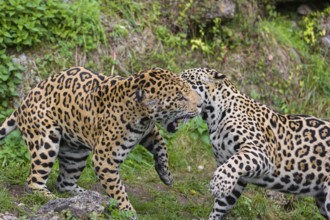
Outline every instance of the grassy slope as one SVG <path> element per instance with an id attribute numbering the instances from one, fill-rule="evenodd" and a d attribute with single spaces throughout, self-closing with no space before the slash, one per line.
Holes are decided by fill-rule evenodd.
<path id="1" fill-rule="evenodd" d="M 220 33 L 214 32 L 216 44 L 209 43 L 204 36 L 196 36 L 206 47 L 194 44 L 186 37 L 187 29 L 183 15 L 175 19 L 169 14 L 164 17 L 162 13 L 172 13 L 161 8 L 160 4 L 152 4 L 148 2 L 110 1 L 103 1 L 100 7 L 103 14 L 103 23 L 107 40 L 94 51 L 85 53 L 78 49 L 72 50 L 64 46 L 60 48 L 56 47 L 57 53 L 53 53 L 52 48 L 47 45 L 42 45 L 37 49 L 31 49 L 24 51 L 27 55 L 39 57 L 36 67 L 43 77 L 70 65 L 83 65 L 110 73 L 118 73 L 124 75 L 128 72 L 134 72 L 155 66 L 166 68 L 179 72 L 186 68 L 201 66 L 209 66 L 217 69 L 229 76 L 242 91 L 282 112 L 311 114 L 330 119 L 329 81 L 330 65 L 320 51 L 314 52 L 302 39 L 299 26 L 293 24 L 291 19 L 278 15 L 260 20 L 252 25 L 238 17 L 222 26 L 227 28 Z M 200 119 L 196 119 L 181 128 L 179 132 L 173 136 L 164 135 L 168 143 L 171 169 L 175 180 L 173 187 L 168 187 L 162 184 L 154 170 L 151 155 L 140 146 L 136 148 L 122 166 L 121 171 L 129 196 L 141 219 L 191 219 L 195 217 L 206 218 L 212 207 L 213 199 L 209 192 L 208 184 L 215 167 L 212 151 L 206 139 L 205 126 Z M 268 191 L 250 185 L 227 219 L 321 219 L 312 199 L 279 194 L 273 194 Z M 17 132 L 3 142 L 0 156 L 2 165 L 0 172 L 0 212 L 9 211 L 22 215 L 29 214 L 11 202 L 21 200 L 34 210 L 46 201 L 42 196 L 25 194 L 23 188 L 28 171 L 23 144 Z M 102 191 L 89 163 L 80 181 L 80 185 L 90 189 Z M 58 169 L 56 165 L 49 181 L 49 187 L 54 190 L 54 184 Z M 171 23 L 175 23 L 179 27 L 174 35 Z M 185 6 L 176 10 L 184 10 Z"/>

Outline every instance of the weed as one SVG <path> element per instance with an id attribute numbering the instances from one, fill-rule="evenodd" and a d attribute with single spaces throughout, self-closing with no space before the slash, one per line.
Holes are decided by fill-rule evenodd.
<path id="1" fill-rule="evenodd" d="M 318 49 L 316 44 L 311 47 L 311 42 L 323 33 L 314 21 L 313 15 L 307 18 L 306 23 L 302 22 L 295 25 L 285 17 L 277 13 L 274 7 L 267 6 L 268 19 L 262 18 L 254 10 L 258 2 L 253 0 L 251 8 L 247 7 L 248 1 L 239 0 L 238 10 L 247 10 L 248 16 L 239 14 L 232 20 L 225 22 L 220 18 L 207 21 L 191 13 L 198 1 L 177 1 L 176 8 L 153 1 L 99 1 L 81 0 L 65 3 L 61 1 L 21 0 L 17 1 L 5 0 L 0 3 L 4 13 L 0 14 L 0 25 L 3 29 L 0 35 L 0 48 L 2 49 L 0 59 L 0 122 L 13 111 L 7 108 L 12 106 L 11 100 L 21 79 L 22 68 L 12 63 L 8 53 L 14 49 L 37 55 L 36 66 L 38 74 L 43 77 L 73 65 L 83 65 L 96 70 L 104 69 L 108 73 L 129 73 L 156 66 L 179 72 L 183 69 L 199 66 L 207 66 L 223 70 L 230 78 L 235 74 L 241 76 L 241 88 L 250 91 L 251 97 L 265 102 L 285 113 L 298 113 L 315 114 L 321 117 L 330 117 L 329 106 L 329 64 Z M 161 129 L 161 133 L 168 145 L 170 169 L 174 177 L 173 187 L 164 186 L 154 169 L 153 157 L 144 147 L 138 146 L 132 151 L 121 167 L 121 175 L 133 205 L 136 209 L 140 219 L 189 219 L 199 217 L 206 218 L 212 209 L 213 198 L 209 190 L 209 182 L 216 167 L 210 144 L 207 127 L 201 118 L 197 117 L 181 127 L 177 133 L 169 134 Z M 312 198 L 294 199 L 290 210 L 268 197 L 263 189 L 249 186 L 227 219 L 243 219 L 321 219 Z M 15 132 L 0 142 L 0 182 L 5 186 L 15 184 L 23 187 L 29 168 L 26 148 L 18 132 Z M 97 179 L 89 157 L 87 165 L 78 183 L 85 188 L 103 191 L 98 188 Z M 15 210 L 11 193 L 4 189 L 0 193 L 0 211 Z M 39 195 L 21 195 L 25 204 L 36 209 L 47 200 Z M 56 193 L 55 186 L 58 170 L 58 162 L 56 162 L 47 184 L 50 190 L 60 197 L 66 197 L 70 195 Z M 114 202 L 110 208 L 112 218 L 124 219 L 129 214 L 119 212 Z M 93 213 L 91 219 L 106 219 L 110 216 L 97 215 Z M 65 212 L 62 217 L 69 219 L 73 218 L 70 212 Z M 137 42 L 143 35 L 146 42 Z M 122 65 L 117 71 L 111 67 Z M 205 8 L 201 7 L 200 13 L 205 13 Z"/>
<path id="2" fill-rule="evenodd" d="M 11 211 L 16 209 L 12 202 L 13 199 L 11 195 L 6 188 L 1 188 L 0 191 L 0 213 L 5 212 Z"/>
<path id="3" fill-rule="evenodd" d="M 107 211 L 110 213 L 110 219 L 123 220 L 130 219 L 134 214 L 133 212 L 129 211 L 121 210 L 123 211 L 118 210 L 118 202 L 116 200 L 112 199 L 110 199 L 108 209 Z"/>
<path id="4" fill-rule="evenodd" d="M 277 88 L 277 95 L 271 94 L 277 106 L 280 106 L 281 111 L 285 113 L 299 113 L 302 105 L 305 110 L 304 114 L 313 114 L 325 117 L 328 117 L 330 114 L 327 110 L 330 104 L 328 97 L 330 93 L 329 79 L 328 74 L 330 70 L 326 60 L 320 54 L 314 53 L 309 47 L 307 43 L 302 40 L 298 30 L 294 30 L 291 23 L 283 17 L 279 16 L 269 21 L 262 21 L 258 23 L 258 31 L 262 38 L 261 42 L 267 42 L 265 56 L 271 54 L 277 57 L 278 62 L 289 63 L 282 67 L 280 66 L 275 69 L 269 68 L 269 64 L 265 61 L 261 62 L 260 69 L 260 75 L 265 74 L 272 77 L 265 83 L 272 88 Z M 290 53 L 284 53 L 282 49 L 277 51 L 272 48 L 292 48 Z M 288 103 L 287 97 L 292 97 L 298 93 L 298 98 Z M 303 59 L 305 63 L 298 63 Z M 295 52 L 299 50 L 299 55 Z M 312 106 L 318 106 L 317 109 Z M 289 62 L 285 60 L 293 60 Z M 286 71 L 286 75 L 282 74 Z"/>
<path id="5" fill-rule="evenodd" d="M 32 193 L 34 194 L 26 194 L 20 198 L 20 201 L 25 204 L 29 204 L 30 207 L 36 209 L 40 207 L 42 205 L 48 202 L 49 200 L 49 198 L 42 194 L 37 192 Z"/>
<path id="6" fill-rule="evenodd" d="M 320 25 L 322 24 L 321 20 L 330 15 L 330 7 L 329 7 L 322 11 L 320 11 L 314 12 L 303 18 L 301 24 L 303 28 L 302 35 L 304 40 L 309 44 L 313 46 L 316 44 L 318 38 L 325 35 L 326 33 L 326 29 L 325 25 Z"/>
<path id="7" fill-rule="evenodd" d="M 30 157 L 24 142 L 19 131 L 15 130 L 10 134 L 4 140 L 0 141 L 0 165 L 4 167 L 10 163 L 14 163 L 20 165 L 25 164 L 29 161 Z"/>
<path id="8" fill-rule="evenodd" d="M 21 83 L 22 77 L 22 72 L 24 69 L 21 65 L 14 63 L 11 61 L 11 57 L 5 54 L 5 50 L 0 50 L 0 111 L 2 111 L 12 105 L 11 104 L 7 102 L 12 101 L 12 98 L 18 95 L 16 91 L 16 87 Z"/>
<path id="9" fill-rule="evenodd" d="M 0 23 L 3 28 L 0 34 L 0 47 L 7 47 L 14 46 L 17 50 L 21 50 L 25 46 L 33 46 L 39 43 L 43 40 L 50 41 L 56 43 L 63 41 L 67 41 L 77 45 L 82 46 L 87 50 L 96 48 L 95 42 L 99 42 L 104 40 L 104 34 L 100 22 L 100 14 L 98 10 L 98 5 L 96 1 L 79 0 L 72 3 L 66 3 L 56 0 L 49 1 L 33 0 L 32 1 L 24 0 L 14 1 L 10 0 L 0 1 L 0 7 L 4 9 L 0 16 Z"/>
<path id="10" fill-rule="evenodd" d="M 20 165 L 16 164 L 14 161 L 5 167 L 2 167 L 0 171 L 0 181 L 8 183 L 12 185 L 19 185 L 24 184 L 28 175 L 29 170 L 29 166 L 27 164 L 25 165 Z"/>
<path id="11" fill-rule="evenodd" d="M 314 203 L 314 198 L 310 197 L 300 197 L 302 198 L 298 198 L 296 202 L 292 205 L 294 205 L 294 209 L 290 212 L 290 219 L 298 220 L 301 219 L 306 219 L 321 220 L 325 218 L 320 214 L 320 213 L 317 207 L 316 206 L 312 206 L 310 205 Z"/>

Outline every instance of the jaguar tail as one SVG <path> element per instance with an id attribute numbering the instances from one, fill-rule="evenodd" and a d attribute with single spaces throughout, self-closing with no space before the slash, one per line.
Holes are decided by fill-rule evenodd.
<path id="1" fill-rule="evenodd" d="M 4 139 L 9 133 L 17 127 L 16 112 L 15 110 L 6 120 L 1 123 L 0 124 L 0 140 Z"/>

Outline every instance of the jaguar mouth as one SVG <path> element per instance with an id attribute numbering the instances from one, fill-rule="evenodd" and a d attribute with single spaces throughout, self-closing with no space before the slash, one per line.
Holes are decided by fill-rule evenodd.
<path id="1" fill-rule="evenodd" d="M 190 113 L 188 114 L 184 115 L 186 116 L 176 118 L 173 122 L 170 122 L 167 126 L 167 128 L 166 128 L 168 132 L 173 133 L 177 131 L 179 127 L 179 125 L 182 121 L 183 124 L 187 122 L 190 119 L 196 116 L 197 114 L 198 113 L 192 114 L 194 113 Z"/>

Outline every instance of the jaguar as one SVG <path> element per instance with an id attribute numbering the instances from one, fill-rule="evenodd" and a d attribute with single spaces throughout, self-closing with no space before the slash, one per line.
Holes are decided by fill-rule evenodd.
<path id="1" fill-rule="evenodd" d="M 225 75 L 213 69 L 205 68 L 195 68 L 182 71 L 181 78 L 187 81 L 193 90 L 199 93 L 202 99 L 202 110 L 201 115 L 207 124 L 213 151 L 217 166 L 210 183 L 210 189 L 215 198 L 213 209 L 208 219 L 222 219 L 234 206 L 247 184 L 251 183 L 266 188 L 286 193 L 308 195 L 314 197 L 320 212 L 326 219 L 330 219 L 330 121 L 307 115 L 301 115 L 281 114 L 241 93 Z"/>
<path id="2" fill-rule="evenodd" d="M 40 83 L 29 92 L 21 104 L 0 126 L 0 140 L 13 130 L 18 127 L 27 146 L 31 158 L 29 175 L 27 179 L 27 190 L 34 192 L 40 192 L 48 196 L 54 196 L 46 187 L 49 174 L 57 157 L 59 162 L 59 173 L 56 184 L 59 191 L 78 193 L 85 190 L 77 185 L 77 181 L 86 165 L 86 161 L 92 151 L 92 164 L 101 183 L 108 195 L 118 201 L 118 208 L 122 210 L 135 211 L 128 199 L 125 189 L 119 174 L 119 169 L 121 164 L 135 145 L 140 144 L 152 153 L 155 163 L 155 168 L 161 180 L 169 186 L 172 182 L 172 177 L 168 167 L 168 159 L 167 148 L 155 124 L 159 124 L 170 132 L 175 132 L 179 121 L 191 118 L 198 114 L 201 100 L 198 94 L 192 90 L 188 84 L 174 73 L 160 68 L 155 68 L 137 73 L 127 77 L 115 76 L 111 77 L 96 73 L 82 67 L 73 67 L 50 77 Z"/>

